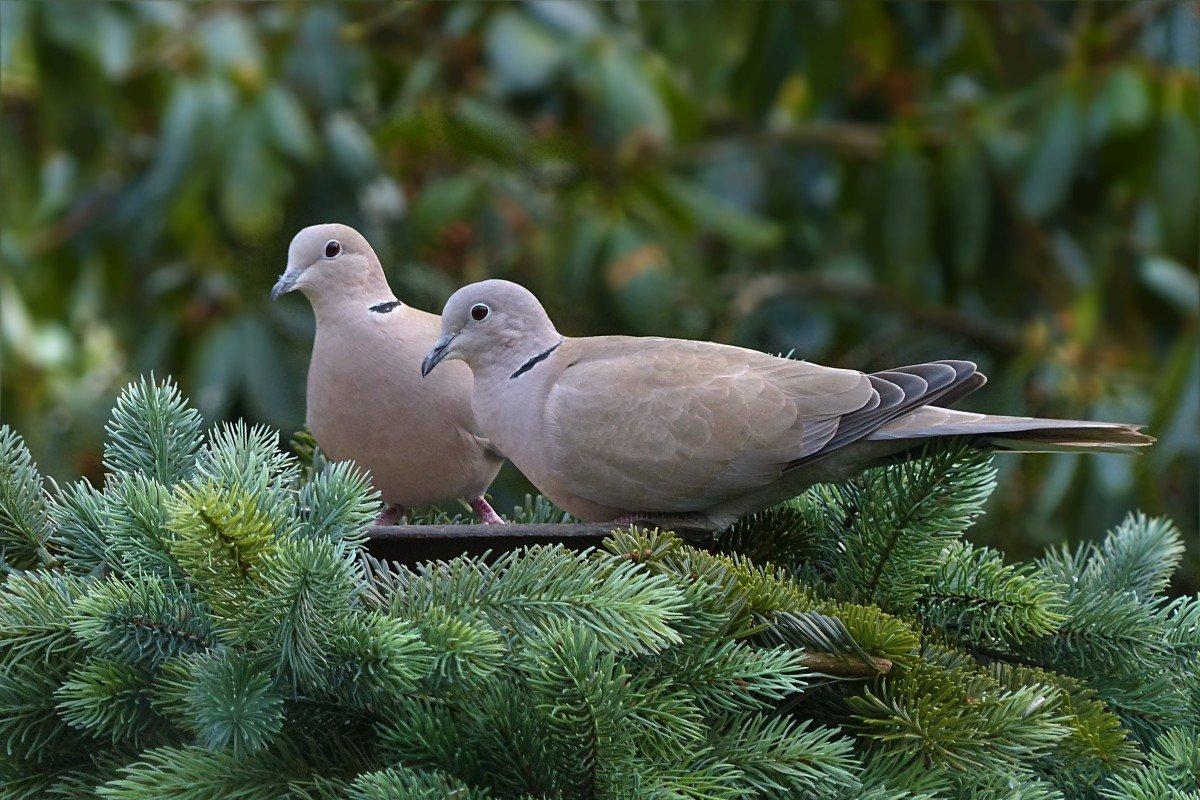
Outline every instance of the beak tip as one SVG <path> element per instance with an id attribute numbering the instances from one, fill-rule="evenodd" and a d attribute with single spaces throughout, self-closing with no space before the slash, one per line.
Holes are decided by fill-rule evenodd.
<path id="1" fill-rule="evenodd" d="M 296 284 L 299 277 L 299 270 L 295 269 L 286 269 L 273 286 L 270 294 L 272 302 L 277 301 L 282 295 L 291 291 L 296 288 Z"/>
<path id="2" fill-rule="evenodd" d="M 421 363 L 421 370 L 422 378 L 426 376 L 446 357 L 451 340 L 454 338 L 454 334 L 449 334 L 438 339 L 433 348 L 426 356 Z"/>

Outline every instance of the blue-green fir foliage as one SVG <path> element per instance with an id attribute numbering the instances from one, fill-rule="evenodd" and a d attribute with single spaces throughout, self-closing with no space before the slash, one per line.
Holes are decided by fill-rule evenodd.
<path id="1" fill-rule="evenodd" d="M 171 382 L 142 380 L 120 396 L 108 425 L 104 484 L 45 485 L 19 435 L 0 427 L 0 797 L 118 800 L 505 798 L 828 798 L 832 800 L 1068 800 L 1072 798 L 1200 798 L 1200 599 L 1164 595 L 1184 548 L 1171 523 L 1134 514 L 1104 539 L 1020 565 L 962 538 L 994 485 L 989 455 L 961 447 L 933 449 L 911 463 L 879 468 L 845 484 L 821 486 L 698 544 L 664 531 L 614 530 L 601 549 L 577 552 L 555 545 L 406 567 L 374 560 L 364 549 L 366 529 L 381 507 L 367 477 L 352 464 L 327 462 L 303 435 L 289 455 L 273 431 L 233 423 L 202 432 L 199 417 Z M 526 523 L 567 519 L 542 498 L 532 498 L 511 516 Z M 422 522 L 454 520 L 455 510 L 422 512 Z"/>

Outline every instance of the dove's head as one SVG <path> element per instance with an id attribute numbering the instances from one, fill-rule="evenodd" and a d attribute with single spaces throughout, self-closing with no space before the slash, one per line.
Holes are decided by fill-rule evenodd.
<path id="1" fill-rule="evenodd" d="M 478 375 L 481 370 L 516 371 L 526 362 L 562 342 L 562 336 L 557 332 L 537 298 L 525 288 L 509 281 L 494 279 L 468 285 L 458 290 L 447 301 L 441 317 L 441 336 L 422 364 L 422 374 L 426 375 L 442 360 L 463 360 Z"/>
<path id="2" fill-rule="evenodd" d="M 327 299 L 348 299 L 375 302 L 386 300 L 391 296 L 377 256 L 365 238 L 354 229 L 340 224 L 322 224 L 304 228 L 295 235 L 289 247 L 286 269 L 273 287 L 271 294 L 273 300 L 285 293 L 298 289 L 304 293 L 314 305 Z"/>

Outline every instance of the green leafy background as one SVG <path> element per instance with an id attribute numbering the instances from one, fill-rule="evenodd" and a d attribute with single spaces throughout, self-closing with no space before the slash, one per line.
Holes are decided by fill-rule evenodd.
<path id="1" fill-rule="evenodd" d="M 999 412 L 1144 421 L 1160 441 L 1146 457 L 1013 456 L 999 460 L 1000 486 L 975 534 L 1021 557 L 1063 537 L 1110 528 L 1132 506 L 1172 516 L 1194 545 L 1200 441 L 1197 254 L 1200 247 L 1200 25 L 1194 3 L 1098 3 L 344 3 L 2 2 L 0 6 L 2 213 L 0 300 L 3 420 L 22 433 L 47 474 L 100 476 L 102 424 L 120 386 L 138 372 L 176 375 L 208 421 L 241 416 L 292 431 L 302 424 L 311 314 L 301 297 L 267 302 L 292 234 L 307 223 L 346 221 L 371 238 L 401 299 L 435 311 L 456 286 L 491 275 L 515 279 L 536 291 L 566 334 L 622 332 L 715 339 L 865 370 L 943 357 L 976 359 L 993 381 L 962 407 Z M 529 488 L 509 467 L 494 488 L 506 509 Z"/>

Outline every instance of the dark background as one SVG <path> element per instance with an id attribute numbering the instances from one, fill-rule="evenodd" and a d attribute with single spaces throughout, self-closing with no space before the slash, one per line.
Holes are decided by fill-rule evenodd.
<path id="1" fill-rule="evenodd" d="M 271 306 L 267 295 L 299 227 L 332 220 L 355 225 L 375 244 L 399 298 L 434 311 L 458 285 L 492 275 L 532 287 L 565 334 L 624 333 L 709 338 L 867 371 L 934 358 L 974 358 L 992 380 L 964 409 L 1145 422 L 1160 441 L 1145 457 L 1009 456 L 1000 459 L 1000 486 L 972 537 L 1025 557 L 1052 541 L 1094 538 L 1135 507 L 1174 518 L 1194 547 L 1181 588 L 1196 585 L 1197 465 L 1200 442 L 1197 269 L 1200 223 L 1200 28 L 1196 3 L 494 3 L 2 3 L 0 21 L 1 213 L 0 408 L 50 476 L 100 480 L 103 424 L 118 389 L 138 373 L 173 374 L 209 420 L 242 416 L 293 432 L 302 422 L 312 312 L 298 295 Z M 528 486 L 508 466 L 494 489 L 502 512 L 521 499 Z"/>

